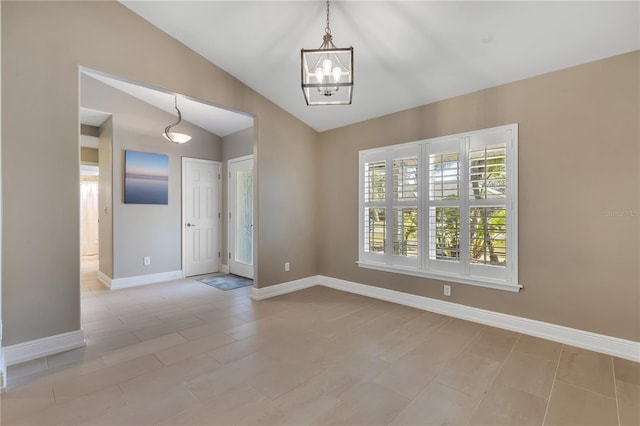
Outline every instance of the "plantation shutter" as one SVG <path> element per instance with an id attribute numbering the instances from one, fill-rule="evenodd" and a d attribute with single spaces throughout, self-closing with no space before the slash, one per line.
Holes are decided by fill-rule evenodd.
<path id="1" fill-rule="evenodd" d="M 392 243 L 391 251 L 393 264 L 418 267 L 419 262 L 419 215 L 420 195 L 419 170 L 419 147 L 392 150 L 389 163 L 391 170 L 391 187 L 390 212 L 392 217 L 389 226 Z"/>
<path id="2" fill-rule="evenodd" d="M 431 270 L 461 273 L 464 269 L 464 254 L 461 250 L 463 230 L 461 226 L 463 187 L 464 176 L 463 178 L 464 169 L 461 165 L 462 158 L 462 141 L 460 138 L 444 140 L 426 146 L 428 193 L 426 208 L 429 217 L 428 236 L 428 263 Z"/>
<path id="3" fill-rule="evenodd" d="M 360 152 L 359 248 L 359 265 L 368 268 L 453 281 L 518 292 L 517 272 L 517 124 L 503 126 L 375 149 Z"/>

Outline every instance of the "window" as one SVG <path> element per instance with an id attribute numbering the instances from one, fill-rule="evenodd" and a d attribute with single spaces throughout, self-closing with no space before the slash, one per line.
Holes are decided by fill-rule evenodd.
<path id="1" fill-rule="evenodd" d="M 364 151 L 360 152 L 360 241 L 359 266 L 364 267 L 514 291 L 521 289 L 517 279 L 517 124 L 499 127 Z"/>

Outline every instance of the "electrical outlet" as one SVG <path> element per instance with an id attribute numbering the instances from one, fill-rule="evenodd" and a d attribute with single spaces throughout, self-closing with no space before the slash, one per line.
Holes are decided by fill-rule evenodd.
<path id="1" fill-rule="evenodd" d="M 143 265 L 146 266 L 152 265 L 151 264 L 151 258 L 148 256 L 147 256 L 143 258 Z"/>
<path id="2" fill-rule="evenodd" d="M 449 285 L 444 285 L 444 295 L 447 296 L 451 296 L 451 286 Z"/>
<path id="3" fill-rule="evenodd" d="M 289 270 L 290 272 L 290 263 L 288 262 L 287 261 L 284 265 L 284 270 L 288 272 Z"/>

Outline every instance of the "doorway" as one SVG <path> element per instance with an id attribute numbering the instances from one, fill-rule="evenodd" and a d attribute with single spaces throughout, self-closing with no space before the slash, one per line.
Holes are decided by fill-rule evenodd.
<path id="1" fill-rule="evenodd" d="M 215 205 L 212 209 L 218 221 L 210 230 L 202 229 L 196 221 L 187 219 L 185 205 L 193 206 L 193 202 L 185 203 L 185 169 L 184 161 L 205 158 L 219 161 L 214 176 L 222 174 L 227 160 L 252 153 L 256 143 L 253 115 L 215 105 L 199 99 L 167 91 L 163 89 L 82 67 L 81 72 L 81 110 L 110 110 L 120 118 L 112 122 L 109 145 L 100 152 L 100 201 L 106 191 L 111 191 L 103 204 L 99 205 L 100 219 L 100 264 L 99 276 L 110 285 L 121 280 L 129 285 L 135 281 L 153 282 L 172 279 L 179 276 L 191 276 L 211 273 L 222 270 L 227 271 L 226 259 L 227 245 L 225 239 L 227 232 L 226 216 L 217 215 L 225 209 L 222 196 L 226 202 L 226 175 L 212 188 Z M 132 229 L 137 231 L 134 216 L 140 209 L 122 204 L 122 149 L 142 148 L 143 142 L 145 150 L 165 152 L 171 157 L 172 171 L 183 178 L 170 180 L 179 186 L 169 193 L 178 197 L 180 205 L 169 209 L 157 209 L 163 213 L 169 211 L 172 218 L 159 226 L 157 234 L 162 234 L 161 259 L 142 244 L 127 244 Z M 150 117 L 165 113 L 173 115 L 160 123 L 162 127 L 175 116 L 175 99 L 177 94 L 185 125 L 200 127 L 194 131 L 212 133 L 212 146 L 201 145 L 205 139 L 194 137 L 195 142 L 179 146 L 166 145 L 164 138 L 159 140 L 155 130 L 126 127 L 128 122 L 137 122 L 133 116 L 142 112 Z M 128 96 L 128 100 L 114 105 L 115 92 L 118 97 Z M 145 223 L 146 229 L 160 220 L 155 216 Z M 140 107 L 133 110 L 128 105 L 134 103 Z M 126 128 L 130 135 L 118 130 Z M 103 165 L 103 158 L 110 163 Z M 183 169 L 176 170 L 179 163 Z M 135 100 L 145 102 L 144 106 Z M 221 143 L 218 147 L 216 136 Z"/>
<path id="2" fill-rule="evenodd" d="M 253 168 L 254 164 L 253 155 L 233 159 L 228 161 L 229 178 L 228 183 L 228 207 L 229 211 L 228 234 L 228 259 L 229 273 L 253 279 L 254 275 L 253 249 L 254 235 L 253 181 L 254 177 Z"/>
<path id="3" fill-rule="evenodd" d="M 81 291 L 85 292 L 102 291 L 106 289 L 98 280 L 99 258 L 99 217 L 98 200 L 99 188 L 98 184 L 99 170 L 98 165 L 93 165 L 81 164 L 80 169 L 80 253 Z"/>
<path id="4" fill-rule="evenodd" d="M 184 273 L 186 277 L 218 272 L 220 267 L 221 227 L 221 163 L 216 161 L 187 158 L 182 158 L 182 174 L 183 188 L 182 193 L 183 243 L 183 263 Z"/>

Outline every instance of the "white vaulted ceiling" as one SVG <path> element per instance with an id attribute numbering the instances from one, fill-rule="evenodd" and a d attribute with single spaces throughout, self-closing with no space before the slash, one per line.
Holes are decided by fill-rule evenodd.
<path id="1" fill-rule="evenodd" d="M 138 1 L 120 0 L 125 6 L 234 76 L 273 102 L 319 131 L 326 130 L 467 93 L 635 50 L 640 49 L 640 2 L 568 2 L 346 1 L 331 1 L 331 29 L 337 47 L 355 47 L 353 104 L 348 106 L 306 106 L 300 86 L 300 48 L 319 48 L 325 28 L 325 1 Z"/>
<path id="2" fill-rule="evenodd" d="M 219 136 L 223 137 L 253 126 L 253 118 L 249 115 L 211 105 L 199 100 L 180 95 L 178 95 L 177 101 L 184 120 Z M 170 114 L 176 115 L 174 94 L 163 90 L 124 80 L 86 69 L 83 69 L 83 73 L 112 87 L 148 103 Z M 81 113 L 81 124 L 96 125 L 87 120 L 99 115 L 94 111 L 83 109 Z"/>

